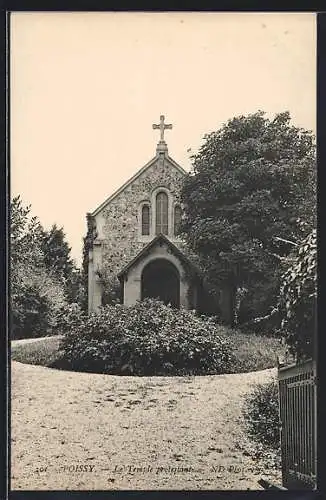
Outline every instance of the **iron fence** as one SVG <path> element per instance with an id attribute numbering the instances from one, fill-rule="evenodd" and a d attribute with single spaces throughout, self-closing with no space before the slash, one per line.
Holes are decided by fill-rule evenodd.
<path id="1" fill-rule="evenodd" d="M 316 488 L 317 464 L 317 431 L 316 419 L 317 415 L 316 406 L 317 397 L 316 370 L 316 364 L 312 359 L 300 364 L 295 364 L 288 366 L 279 366 L 278 371 L 281 436 L 282 478 L 283 486 L 288 489 L 308 488 L 312 489 Z"/>

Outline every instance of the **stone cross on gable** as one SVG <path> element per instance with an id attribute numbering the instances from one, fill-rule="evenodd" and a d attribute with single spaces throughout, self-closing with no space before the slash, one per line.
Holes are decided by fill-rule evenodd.
<path id="1" fill-rule="evenodd" d="M 165 124 L 164 122 L 165 118 L 164 115 L 161 115 L 160 118 L 160 124 L 154 124 L 152 125 L 153 129 L 159 129 L 160 131 L 160 142 L 164 142 L 164 131 L 167 129 L 172 129 L 172 124 Z"/>

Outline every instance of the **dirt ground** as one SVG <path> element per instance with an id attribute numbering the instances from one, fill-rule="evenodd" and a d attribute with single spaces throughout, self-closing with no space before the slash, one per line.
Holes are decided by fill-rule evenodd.
<path id="1" fill-rule="evenodd" d="M 244 395 L 258 383 L 270 380 L 277 372 L 273 369 L 237 375 L 182 377 L 127 377 L 59 371 L 43 367 L 12 362 L 11 489 L 101 490 L 174 489 L 178 490 L 219 489 L 261 489 L 257 481 L 262 477 L 280 482 L 280 473 L 263 469 L 261 463 L 256 463 L 246 453 L 246 438 L 241 413 Z"/>

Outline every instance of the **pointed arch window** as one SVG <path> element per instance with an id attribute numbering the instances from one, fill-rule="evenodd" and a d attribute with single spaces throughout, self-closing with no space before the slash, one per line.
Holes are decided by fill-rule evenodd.
<path id="1" fill-rule="evenodd" d="M 180 206 L 178 205 L 176 205 L 174 209 L 174 234 L 177 235 L 179 234 L 180 228 L 182 215 L 182 211 Z"/>
<path id="2" fill-rule="evenodd" d="M 141 221 L 142 235 L 149 235 L 150 233 L 150 210 L 149 205 L 143 205 L 142 210 L 142 219 Z"/>
<path id="3" fill-rule="evenodd" d="M 168 195 L 164 192 L 159 192 L 156 197 L 156 235 L 161 233 L 167 235 L 168 233 Z"/>

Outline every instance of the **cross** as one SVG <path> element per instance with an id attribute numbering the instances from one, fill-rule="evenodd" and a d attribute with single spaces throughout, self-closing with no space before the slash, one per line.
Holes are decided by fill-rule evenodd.
<path id="1" fill-rule="evenodd" d="M 160 129 L 160 141 L 163 142 L 164 142 L 164 130 L 168 129 L 172 129 L 172 124 L 165 124 L 164 121 L 165 118 L 164 115 L 161 115 L 160 118 L 160 123 L 159 125 L 155 124 L 152 125 L 153 129 Z"/>

